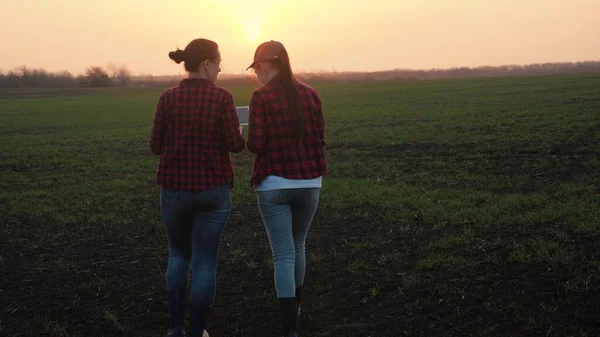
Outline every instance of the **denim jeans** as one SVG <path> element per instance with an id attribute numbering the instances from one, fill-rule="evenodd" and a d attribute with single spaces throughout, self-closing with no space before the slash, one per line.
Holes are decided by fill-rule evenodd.
<path id="1" fill-rule="evenodd" d="M 231 210 L 231 189 L 228 184 L 213 190 L 197 192 L 180 191 L 168 189 L 161 186 L 161 212 L 167 236 L 169 249 L 169 256 L 166 277 L 166 287 L 168 291 L 187 291 L 189 275 L 191 264 L 192 278 L 190 292 L 190 301 L 193 305 L 203 308 L 209 308 L 214 300 L 216 289 L 216 272 L 221 236 Z"/>
<path id="2" fill-rule="evenodd" d="M 271 248 L 274 265 L 274 276 L 277 298 L 283 298 L 295 297 L 295 289 L 304 283 L 306 264 L 306 239 L 309 228 L 318 206 L 320 192 L 320 188 L 297 188 L 293 189 L 282 189 L 256 192 L 259 208 Z"/>

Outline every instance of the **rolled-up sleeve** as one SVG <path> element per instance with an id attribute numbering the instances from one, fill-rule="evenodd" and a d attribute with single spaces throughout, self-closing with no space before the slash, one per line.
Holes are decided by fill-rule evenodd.
<path id="1" fill-rule="evenodd" d="M 261 96 L 260 93 L 255 91 L 252 96 L 249 106 L 249 120 L 248 143 L 248 150 L 253 153 L 258 153 L 262 151 L 265 143 L 265 117 L 264 100 Z"/>
<path id="2" fill-rule="evenodd" d="M 316 99 L 317 112 L 316 121 L 316 125 L 317 131 L 323 146 L 327 145 L 326 144 L 326 129 L 324 116 L 323 111 L 322 103 L 318 93 L 315 93 Z"/>
<path id="3" fill-rule="evenodd" d="M 149 141 L 149 146 L 153 154 L 159 155 L 161 154 L 167 125 L 166 116 L 168 109 L 168 103 L 165 94 L 161 95 L 157 104 L 152 125 L 151 130 Z"/>

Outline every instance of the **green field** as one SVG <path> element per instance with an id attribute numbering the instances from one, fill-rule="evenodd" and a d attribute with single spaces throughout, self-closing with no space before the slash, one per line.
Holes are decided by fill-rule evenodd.
<path id="1" fill-rule="evenodd" d="M 327 127 L 327 158 L 331 172 L 324 180 L 321 203 L 308 237 L 308 273 L 303 336 L 600 336 L 600 77 L 589 76 L 398 82 L 309 83 L 321 91 Z M 155 158 L 146 147 L 155 105 L 161 90 L 76 90 L 66 91 L 11 91 L 0 95 L 0 311 L 0 336 L 165 336 L 167 329 L 165 278 L 167 245 L 160 217 L 158 187 L 154 183 Z M 222 241 L 215 307 L 209 323 L 210 336 L 276 336 L 279 330 L 269 246 L 249 183 L 252 155 L 248 151 L 233 156 L 236 173 L 233 211 Z M 230 87 L 238 105 L 247 105 L 252 87 Z"/>

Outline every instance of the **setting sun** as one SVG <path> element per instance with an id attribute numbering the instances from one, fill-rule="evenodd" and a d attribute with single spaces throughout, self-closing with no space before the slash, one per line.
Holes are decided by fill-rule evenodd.
<path id="1" fill-rule="evenodd" d="M 259 22 L 252 20 L 248 21 L 247 21 L 243 28 L 245 33 L 246 39 L 247 41 L 252 42 L 256 42 L 259 37 L 261 33 L 261 26 Z"/>
<path id="2" fill-rule="evenodd" d="M 240 30 L 241 35 L 249 42 L 256 42 L 261 36 L 265 26 L 275 21 L 276 14 L 287 1 L 264 0 L 260 0 L 250 3 L 246 1 L 238 0 L 224 0 L 218 3 L 224 12 L 229 13 L 230 19 L 236 21 Z"/>

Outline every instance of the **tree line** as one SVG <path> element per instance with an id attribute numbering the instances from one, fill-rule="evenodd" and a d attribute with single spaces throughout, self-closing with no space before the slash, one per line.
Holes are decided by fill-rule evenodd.
<path id="1" fill-rule="evenodd" d="M 299 79 L 309 81 L 349 81 L 418 80 L 520 76 L 577 75 L 600 75 L 600 61 L 584 61 L 581 62 L 543 63 L 523 65 L 486 66 L 478 67 L 461 67 L 441 69 L 424 69 L 420 70 L 406 69 L 396 69 L 387 71 L 367 72 L 328 72 L 312 73 L 306 72 L 296 74 Z M 129 86 L 138 87 L 162 87 L 174 85 L 180 81 L 182 75 L 166 76 L 142 75 L 134 76 L 132 72 L 123 66 L 110 65 L 106 67 L 92 66 L 88 68 L 81 74 L 76 76 L 67 71 L 55 72 L 49 72 L 43 69 L 36 69 L 23 66 L 7 72 L 0 71 L 0 88 L 31 87 L 107 87 L 114 86 L 125 87 Z M 237 75 L 233 74 L 221 74 L 218 81 L 242 83 L 255 82 L 255 77 L 247 73 Z"/>
<path id="2" fill-rule="evenodd" d="M 381 80 L 416 80 L 451 79 L 522 76 L 578 75 L 600 75 L 600 61 L 584 61 L 582 62 L 540 63 L 535 64 L 469 67 L 440 68 L 418 70 L 410 69 L 396 69 L 387 71 L 367 72 L 330 72 L 305 74 L 304 77 L 309 79 L 358 80 L 374 81 Z"/>
<path id="3" fill-rule="evenodd" d="M 110 86 L 124 87 L 130 85 L 133 77 L 132 72 L 124 66 L 109 65 L 105 67 L 99 66 L 90 66 L 81 75 L 74 75 L 68 71 L 50 72 L 43 69 L 30 68 L 26 66 L 22 66 L 7 72 L 0 71 L 0 88 L 6 88 L 67 87 L 112 87 Z"/>

